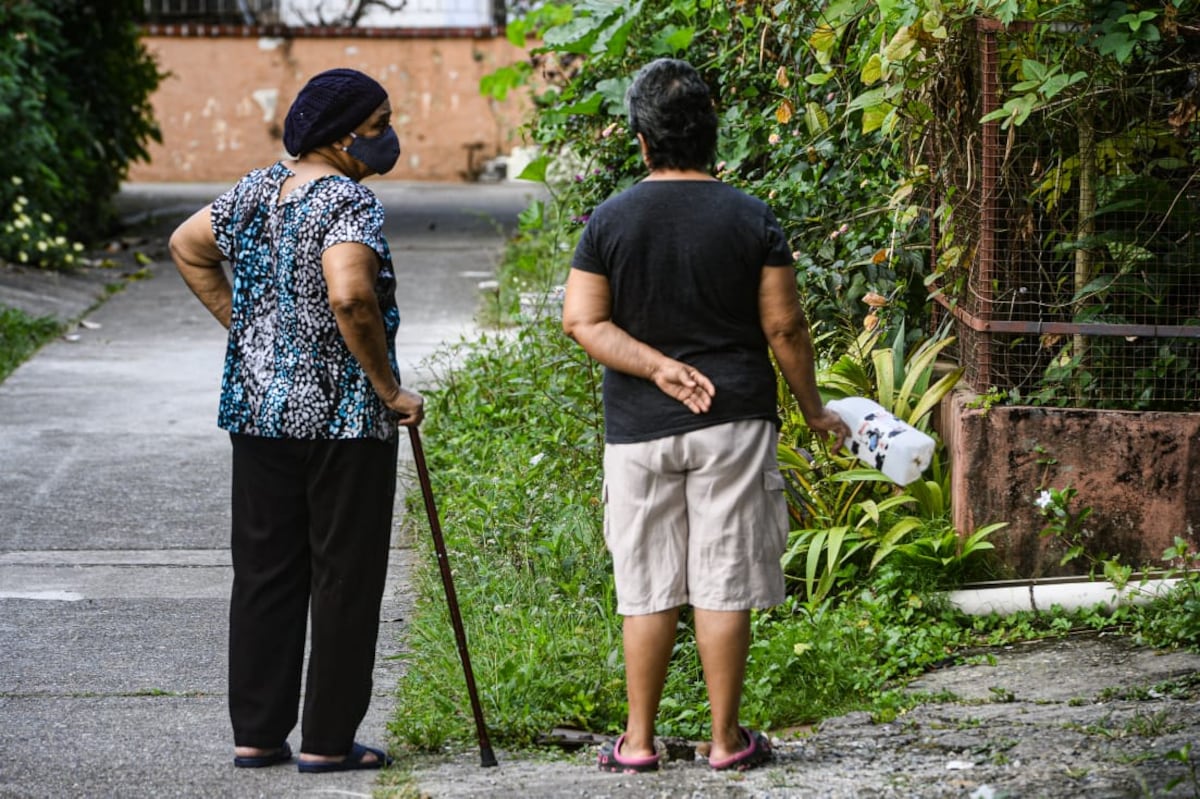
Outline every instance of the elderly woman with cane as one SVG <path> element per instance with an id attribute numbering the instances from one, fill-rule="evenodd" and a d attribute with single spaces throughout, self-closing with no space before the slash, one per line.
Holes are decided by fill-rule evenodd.
<path id="1" fill-rule="evenodd" d="M 738 716 L 750 637 L 750 609 L 775 605 L 785 598 L 781 559 L 788 531 L 782 478 L 776 460 L 778 417 L 772 352 L 811 429 L 836 436 L 838 448 L 849 431 L 838 415 L 824 406 L 817 391 L 810 334 L 799 303 L 790 250 L 778 222 L 764 203 L 716 180 L 709 172 L 716 148 L 717 118 L 707 86 L 693 67 L 682 61 L 662 58 L 639 70 L 626 96 L 631 131 L 639 143 L 650 176 L 596 208 L 581 237 L 568 278 L 563 313 L 564 330 L 605 367 L 604 536 L 612 557 L 623 634 L 629 718 L 623 735 L 600 749 L 599 768 L 615 772 L 645 772 L 660 768 L 653 734 L 682 605 L 691 604 L 712 717 L 710 767 L 741 770 L 764 763 L 772 755 L 767 737 L 740 725 Z"/>
<path id="2" fill-rule="evenodd" d="M 232 441 L 232 553 L 234 574 L 229 617 L 229 703 L 237 767 L 265 767 L 293 759 L 287 738 L 297 722 L 308 621 L 311 617 L 310 656 L 304 684 L 299 771 L 309 773 L 379 768 L 391 762 L 386 752 L 354 742 L 370 700 L 379 617 L 391 536 L 399 427 L 419 425 L 423 415 L 423 397 L 402 387 L 394 354 L 398 319 L 392 258 L 382 233 L 383 207 L 361 180 L 391 170 L 400 152 L 386 90 L 358 70 L 334 69 L 316 75 L 302 88 L 285 118 L 284 145 L 294 157 L 254 171 L 180 226 L 171 237 L 171 253 L 182 278 L 212 315 L 229 331 L 217 420 Z M 232 285 L 221 265 L 229 261 Z"/>

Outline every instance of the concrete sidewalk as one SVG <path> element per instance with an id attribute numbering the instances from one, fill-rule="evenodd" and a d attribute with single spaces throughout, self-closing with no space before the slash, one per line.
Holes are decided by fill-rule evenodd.
<path id="1" fill-rule="evenodd" d="M 259 770 L 234 769 L 225 690 L 227 611 L 230 574 L 228 549 L 229 443 L 214 423 L 225 334 L 184 287 L 167 257 L 162 233 L 226 187 L 222 186 L 128 186 L 119 201 L 146 239 L 137 244 L 151 259 L 148 279 L 135 281 L 85 315 L 87 325 L 50 344 L 0 386 L 0 797 L 216 797 L 369 796 L 376 772 L 300 776 L 293 765 Z M 440 345 L 472 331 L 479 282 L 491 276 L 504 238 L 533 191 L 528 185 L 420 185 L 374 182 L 388 212 L 388 234 L 399 274 L 400 362 L 406 385 L 426 386 L 433 377 L 421 362 Z M 401 636 L 407 614 L 406 579 L 411 553 L 401 545 L 392 551 L 377 663 L 374 700 L 358 739 L 385 745 L 394 687 L 403 668 Z M 113 277 L 93 272 L 67 280 L 0 273 L 0 304 L 22 304 L 65 319 L 77 319 L 96 303 Z M 411 476 L 411 455 L 402 436 L 400 473 Z"/>

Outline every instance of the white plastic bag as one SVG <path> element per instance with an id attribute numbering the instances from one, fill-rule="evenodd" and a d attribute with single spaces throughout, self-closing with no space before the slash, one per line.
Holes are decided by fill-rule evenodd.
<path id="1" fill-rule="evenodd" d="M 827 407 L 837 413 L 851 430 L 852 437 L 846 445 L 865 465 L 877 469 L 894 482 L 904 486 L 918 479 L 931 460 L 935 445 L 931 437 L 897 418 L 871 399 L 851 397 L 828 402 Z"/>

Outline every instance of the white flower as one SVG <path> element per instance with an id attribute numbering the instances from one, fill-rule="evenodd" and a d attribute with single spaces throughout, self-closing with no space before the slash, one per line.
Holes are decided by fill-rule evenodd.
<path id="1" fill-rule="evenodd" d="M 1039 494 L 1034 504 L 1040 509 L 1043 510 L 1050 506 L 1052 502 L 1052 496 L 1050 491 L 1046 490 L 1042 490 Z"/>

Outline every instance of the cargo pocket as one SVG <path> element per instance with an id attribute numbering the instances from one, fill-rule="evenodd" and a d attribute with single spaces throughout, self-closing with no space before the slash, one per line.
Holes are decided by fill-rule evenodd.
<path id="1" fill-rule="evenodd" d="M 775 559 L 781 558 L 787 545 L 788 531 L 788 515 L 785 494 L 785 482 L 781 471 L 777 468 L 771 468 L 763 471 L 764 501 L 763 523 L 764 527 L 763 543 L 772 550 L 768 555 Z"/>
<path id="2" fill-rule="evenodd" d="M 606 546 L 611 550 L 610 541 L 610 537 L 611 521 L 609 509 L 609 487 L 607 477 L 602 481 L 601 499 L 603 514 L 603 535 Z"/>

